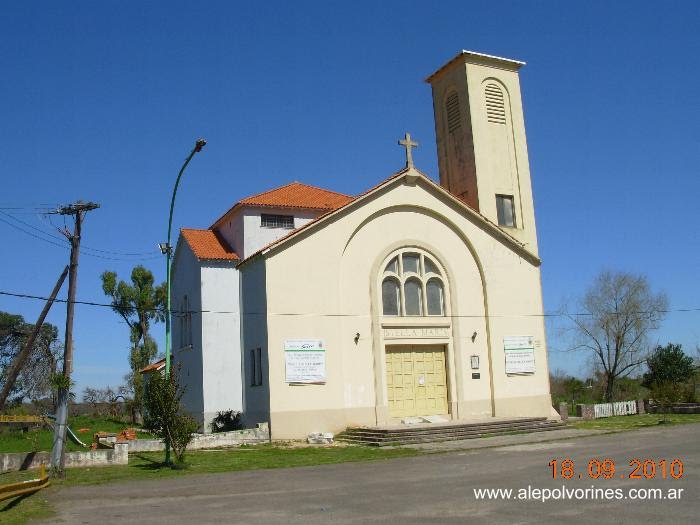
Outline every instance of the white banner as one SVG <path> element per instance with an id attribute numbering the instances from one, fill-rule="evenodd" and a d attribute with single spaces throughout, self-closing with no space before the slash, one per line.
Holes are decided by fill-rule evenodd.
<path id="1" fill-rule="evenodd" d="M 326 358 L 324 345 L 322 340 L 288 340 L 284 342 L 285 360 L 285 379 L 286 383 L 326 383 Z"/>
<path id="2" fill-rule="evenodd" d="M 534 344 L 533 336 L 506 336 L 504 339 L 505 365 L 505 370 L 506 374 L 525 374 L 534 373 L 536 369 L 535 365 Z"/>

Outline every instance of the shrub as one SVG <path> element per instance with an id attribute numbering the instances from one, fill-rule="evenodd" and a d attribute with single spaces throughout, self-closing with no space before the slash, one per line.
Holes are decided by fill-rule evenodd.
<path id="1" fill-rule="evenodd" d="M 198 424 L 191 416 L 183 411 L 180 402 L 185 390 L 180 387 L 178 379 L 179 370 L 172 370 L 169 378 L 158 372 L 151 374 L 144 396 L 144 406 L 145 410 L 144 421 L 145 428 L 163 440 L 166 445 L 171 448 L 177 462 L 181 464 L 183 462 L 186 449 L 192 439 L 192 434 L 197 430 Z"/>
<path id="2" fill-rule="evenodd" d="M 224 432 L 242 429 L 241 420 L 241 412 L 230 409 L 225 411 L 219 411 L 210 424 L 212 432 L 216 433 L 219 432 Z"/>
<path id="3" fill-rule="evenodd" d="M 663 419 L 661 423 L 667 423 L 667 413 L 671 411 L 671 407 L 682 399 L 684 394 L 684 385 L 669 381 L 666 382 L 654 383 L 651 389 L 652 400 L 659 406 L 663 414 Z"/>

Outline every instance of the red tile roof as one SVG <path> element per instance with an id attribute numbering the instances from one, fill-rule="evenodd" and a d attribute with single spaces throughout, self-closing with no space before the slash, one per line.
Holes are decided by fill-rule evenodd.
<path id="1" fill-rule="evenodd" d="M 140 370 L 141 373 L 148 373 L 163 368 L 165 365 L 165 359 L 161 359 L 161 360 L 155 362 L 145 367 Z"/>
<path id="2" fill-rule="evenodd" d="M 244 205 L 278 207 L 284 207 L 308 209 L 329 210 L 337 209 L 352 200 L 352 197 L 343 194 L 296 182 L 243 199 L 238 203 Z"/>
<path id="3" fill-rule="evenodd" d="M 340 208 L 354 199 L 350 196 L 301 183 L 295 181 L 289 184 L 258 194 L 242 199 L 215 221 L 210 228 L 215 229 L 235 210 L 243 206 L 304 209 L 309 210 L 330 211 Z"/>
<path id="4" fill-rule="evenodd" d="M 210 230 L 186 229 L 182 228 L 181 234 L 190 247 L 197 258 L 201 260 L 226 260 L 235 261 L 239 260 L 239 256 L 231 249 L 223 238 L 214 231 Z"/>

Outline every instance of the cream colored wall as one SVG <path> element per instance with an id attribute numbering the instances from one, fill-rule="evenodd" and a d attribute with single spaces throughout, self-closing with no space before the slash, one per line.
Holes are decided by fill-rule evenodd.
<path id="1" fill-rule="evenodd" d="M 338 431 L 350 425 L 372 425 L 389 422 L 384 379 L 384 344 L 417 343 L 413 340 L 384 340 L 381 322 L 408 324 L 441 322 L 449 327 L 450 338 L 422 341 L 447 345 L 451 416 L 461 418 L 477 415 L 550 415 L 550 404 L 544 328 L 541 318 L 531 316 L 542 313 L 539 273 L 534 257 L 520 257 L 509 245 L 486 231 L 479 219 L 467 218 L 468 214 L 418 174 L 413 185 L 402 176 L 375 195 L 341 213 L 323 228 L 312 228 L 267 257 L 265 266 L 266 282 L 270 411 L 273 438 L 302 437 L 312 431 Z M 376 314 L 381 302 L 378 292 L 380 266 L 393 249 L 414 245 L 432 254 L 446 267 L 452 319 L 418 318 L 382 318 Z M 284 343 L 285 339 L 324 339 L 327 350 L 327 384 L 294 386 L 284 383 Z M 532 335 L 540 343 L 536 351 L 537 372 L 531 376 L 506 377 L 504 370 L 503 336 Z M 481 379 L 471 379 L 470 356 L 479 354 Z M 356 345 L 353 339 L 356 333 L 361 335 Z"/>
<path id="2" fill-rule="evenodd" d="M 508 68 L 503 61 L 465 55 L 448 66 L 429 80 L 432 86 L 441 184 L 459 196 L 464 184 L 460 179 L 469 180 L 476 178 L 479 211 L 493 222 L 497 222 L 496 194 L 514 195 L 517 227 L 507 230 L 525 244 L 532 253 L 538 254 L 537 239 L 521 93 L 518 72 L 519 64 Z M 505 97 L 506 124 L 494 124 L 487 121 L 484 89 L 487 82 L 492 82 L 501 87 Z M 447 130 L 445 114 L 445 100 L 450 91 L 456 91 L 460 98 L 462 126 L 457 132 L 450 134 Z"/>
<path id="3" fill-rule="evenodd" d="M 509 229 L 510 233 L 524 243 L 534 254 L 538 253 L 533 201 L 519 77 L 517 71 L 511 71 L 489 67 L 485 65 L 466 63 L 466 72 L 468 88 L 471 95 L 469 99 L 472 123 L 479 195 L 490 196 L 480 199 L 481 212 L 496 222 L 496 208 L 495 195 L 512 191 L 516 201 L 517 228 Z M 485 83 L 490 80 L 494 81 L 505 90 L 507 125 L 498 125 L 487 122 L 483 92 Z M 508 134 L 508 142 L 504 143 L 504 134 Z M 504 174 L 509 170 L 511 177 Z"/>

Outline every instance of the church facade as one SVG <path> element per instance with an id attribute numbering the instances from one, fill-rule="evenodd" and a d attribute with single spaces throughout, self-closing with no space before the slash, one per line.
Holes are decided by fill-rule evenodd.
<path id="1" fill-rule="evenodd" d="M 554 416 L 550 396 L 537 239 L 518 73 L 522 62 L 463 51 L 428 78 L 433 92 L 440 184 L 436 184 L 413 166 L 410 135 L 402 143 L 407 149 L 406 167 L 355 198 L 296 182 L 241 200 L 206 230 L 181 229 L 173 265 L 173 336 L 174 360 L 186 389 L 184 403 L 206 431 L 219 410 L 241 410 L 246 426 L 268 421 L 273 439 L 302 438 L 312 432 L 338 432 L 350 426 L 371 426 L 427 421 L 464 420 L 494 416 Z"/>

